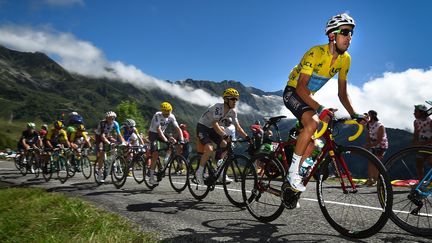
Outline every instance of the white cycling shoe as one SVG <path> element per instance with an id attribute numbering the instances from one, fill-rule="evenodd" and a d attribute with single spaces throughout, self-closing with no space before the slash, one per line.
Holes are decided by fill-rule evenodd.
<path id="1" fill-rule="evenodd" d="M 306 189 L 302 182 L 302 177 L 296 172 L 292 173 L 289 173 L 287 179 L 292 189 L 293 189 L 300 192 L 304 192 Z"/>
<path id="2" fill-rule="evenodd" d="M 159 185 L 159 182 L 157 180 L 156 181 L 154 177 L 150 177 L 149 182 L 149 184 L 155 186 Z"/>

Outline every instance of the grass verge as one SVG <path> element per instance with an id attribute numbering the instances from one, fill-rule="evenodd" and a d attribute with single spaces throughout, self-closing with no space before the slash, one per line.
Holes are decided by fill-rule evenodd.
<path id="1" fill-rule="evenodd" d="M 146 233 L 139 230 L 138 226 L 133 224 L 125 218 L 105 211 L 77 198 L 70 198 L 58 193 L 48 193 L 41 189 L 37 188 L 8 188 L 4 189 L 0 189 L 0 242 L 157 242 L 157 237 L 156 233 Z"/>

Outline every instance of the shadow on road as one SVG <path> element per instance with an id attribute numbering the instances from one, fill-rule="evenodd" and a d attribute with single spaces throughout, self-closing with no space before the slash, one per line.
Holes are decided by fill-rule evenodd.
<path id="1" fill-rule="evenodd" d="M 222 241 L 229 242 L 298 242 L 316 242 L 343 241 L 348 239 L 341 236 L 336 236 L 329 234 L 315 234 L 297 233 L 278 235 L 279 231 L 279 227 L 289 227 L 285 224 L 265 223 L 253 220 L 244 220 L 240 221 L 231 219 L 218 219 L 216 220 L 211 220 L 201 223 L 208 229 L 204 232 L 201 232 L 194 229 L 189 229 L 179 230 L 185 234 L 164 240 L 161 242 L 207 242 L 218 242 Z M 361 240 L 349 240 L 353 242 L 366 242 Z"/>

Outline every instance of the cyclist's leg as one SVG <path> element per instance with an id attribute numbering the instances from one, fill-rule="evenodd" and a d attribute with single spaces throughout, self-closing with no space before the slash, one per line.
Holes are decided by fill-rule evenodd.
<path id="1" fill-rule="evenodd" d="M 149 132 L 150 149 L 151 153 L 150 169 L 149 174 L 150 172 L 149 184 L 154 186 L 158 185 L 158 182 L 156 178 L 155 180 L 155 174 L 156 163 L 157 161 L 159 156 L 158 151 L 158 140 L 159 136 L 158 134 L 153 132 Z"/>
<path id="2" fill-rule="evenodd" d="M 302 179 L 298 174 L 301 164 L 302 158 L 305 153 L 307 148 L 311 141 L 311 137 L 315 131 L 318 125 L 319 120 L 318 117 L 313 109 L 297 95 L 295 88 L 287 86 L 284 91 L 283 97 L 285 106 L 293 113 L 296 118 L 300 121 L 303 128 L 298 137 L 296 145 L 292 159 L 291 165 L 287 174 L 287 179 L 292 187 L 296 190 L 301 191 L 306 190 L 302 183 Z"/>

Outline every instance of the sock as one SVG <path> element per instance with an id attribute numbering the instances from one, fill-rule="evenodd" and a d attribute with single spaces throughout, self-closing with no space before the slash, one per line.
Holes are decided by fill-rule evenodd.
<path id="1" fill-rule="evenodd" d="M 290 175 L 292 173 L 298 173 L 299 171 L 299 167 L 302 156 L 300 155 L 298 155 L 294 153 L 293 154 L 292 160 L 289 170 Z"/>
<path id="2" fill-rule="evenodd" d="M 153 178 L 155 170 L 153 169 L 154 170 L 150 169 L 150 178 Z"/>

